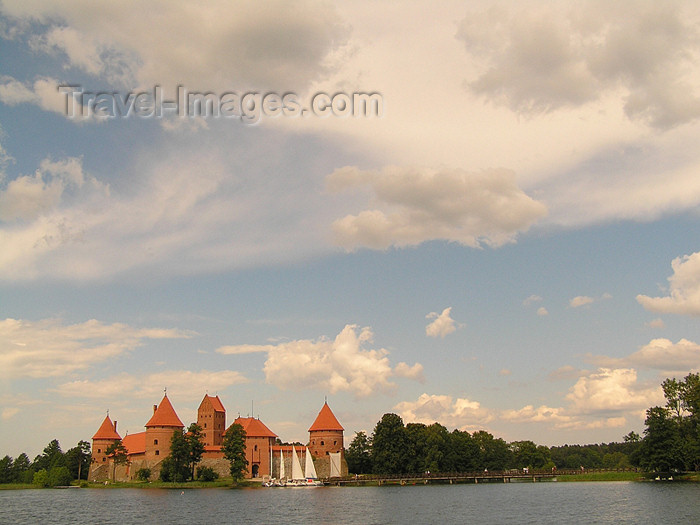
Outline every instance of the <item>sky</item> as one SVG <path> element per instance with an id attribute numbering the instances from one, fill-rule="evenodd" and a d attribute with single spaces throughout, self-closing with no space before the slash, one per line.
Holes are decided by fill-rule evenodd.
<path id="1" fill-rule="evenodd" d="M 363 2 L 139 1 L 119 2 L 0 0 L 0 455 L 37 454 L 55 437 L 65 450 L 92 436 L 108 412 L 122 434 L 140 432 L 165 391 L 187 426 L 205 394 L 220 395 L 230 423 L 237 415 L 258 417 L 284 441 L 303 441 L 325 398 L 343 426 L 348 443 L 357 431 L 371 432 L 383 413 L 395 412 L 407 422 L 441 423 L 449 429 L 486 430 L 507 441 L 530 440 L 546 445 L 620 441 L 629 431 L 643 432 L 646 408 L 664 403 L 660 383 L 667 377 L 681 378 L 700 367 L 700 6 L 690 1 Z"/>

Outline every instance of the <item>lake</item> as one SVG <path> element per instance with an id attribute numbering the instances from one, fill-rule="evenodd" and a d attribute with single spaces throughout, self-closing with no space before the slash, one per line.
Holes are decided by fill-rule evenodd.
<path id="1" fill-rule="evenodd" d="M 425 523 L 432 524 L 495 523 L 501 524 L 548 523 L 627 523 L 631 524 L 658 523 L 700 523 L 700 484 L 675 482 L 541 482 L 537 483 L 435 485 L 417 486 L 290 488 L 233 490 L 227 489 L 80 489 L 0 490 L 0 523 L 93 524 L 163 523 L 195 525 L 203 523 L 320 524 L 356 523 L 361 524 Z"/>

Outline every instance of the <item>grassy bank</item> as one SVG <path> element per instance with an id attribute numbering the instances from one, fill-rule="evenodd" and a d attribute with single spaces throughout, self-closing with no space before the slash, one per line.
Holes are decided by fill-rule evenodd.
<path id="1" fill-rule="evenodd" d="M 557 481 L 564 482 L 603 481 L 642 481 L 650 479 L 648 474 L 642 472 L 626 471 L 612 472 L 596 472 L 567 475 L 557 475 Z"/>
<path id="2" fill-rule="evenodd" d="M 215 488 L 252 488 L 262 486 L 257 482 L 243 481 L 233 485 L 231 478 L 224 478 L 212 482 L 194 481 L 177 483 L 173 482 L 152 481 L 150 482 L 141 481 L 123 482 L 109 482 L 108 484 L 100 483 L 81 483 L 81 487 L 90 488 L 128 488 L 151 489 L 192 489 Z"/>

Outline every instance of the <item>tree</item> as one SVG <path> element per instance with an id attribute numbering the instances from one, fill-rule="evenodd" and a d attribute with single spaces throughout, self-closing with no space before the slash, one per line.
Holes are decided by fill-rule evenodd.
<path id="1" fill-rule="evenodd" d="M 73 478 L 67 466 L 55 466 L 51 468 L 48 474 L 48 485 L 52 487 L 59 486 L 69 486 Z"/>
<path id="2" fill-rule="evenodd" d="M 647 410 L 645 437 L 642 443 L 640 465 L 647 470 L 663 472 L 667 472 L 680 466 L 679 450 L 680 438 L 678 427 L 668 413 L 667 409 L 660 407 L 653 407 Z"/>
<path id="3" fill-rule="evenodd" d="M 203 440 L 202 428 L 195 423 L 192 423 L 188 428 L 187 434 L 185 436 L 188 447 L 188 459 L 190 471 L 190 478 L 194 479 L 196 464 L 201 460 L 205 447 Z"/>
<path id="4" fill-rule="evenodd" d="M 697 470 L 700 466 L 700 374 L 690 373 L 682 380 L 671 378 L 665 380 L 662 385 L 666 401 L 665 407 L 654 407 L 647 410 L 645 436 L 640 447 L 634 456 L 643 468 L 660 471 L 677 470 Z"/>
<path id="5" fill-rule="evenodd" d="M 32 470 L 30 460 L 26 453 L 22 453 L 13 461 L 11 475 L 12 482 L 19 483 L 31 483 L 33 479 L 34 471 Z"/>
<path id="6" fill-rule="evenodd" d="M 510 448 L 513 454 L 513 465 L 517 468 L 523 468 L 527 467 L 537 469 L 541 469 L 552 463 L 551 454 L 548 448 L 541 446 L 537 446 L 533 441 L 517 441 L 510 444 Z"/>
<path id="7" fill-rule="evenodd" d="M 116 466 L 128 463 L 128 452 L 126 448 L 123 444 L 121 440 L 117 440 L 108 447 L 105 452 L 107 456 L 112 459 L 112 481 L 115 481 L 116 473 Z"/>
<path id="8" fill-rule="evenodd" d="M 77 446 L 70 449 L 65 453 L 65 462 L 71 473 L 73 479 L 87 479 L 91 457 L 90 452 L 90 443 L 82 440 L 78 442 Z"/>
<path id="9" fill-rule="evenodd" d="M 136 478 L 139 480 L 144 481 L 148 481 L 150 478 L 152 473 L 150 468 L 140 468 L 136 473 Z"/>
<path id="10" fill-rule="evenodd" d="M 230 463 L 230 472 L 234 482 L 237 482 L 244 478 L 248 465 L 248 461 L 245 454 L 246 450 L 246 433 L 244 429 L 240 424 L 233 423 L 226 431 L 223 437 L 222 449 L 224 456 Z"/>
<path id="11" fill-rule="evenodd" d="M 455 430 L 450 434 L 450 445 L 448 449 L 449 463 L 451 466 L 450 470 L 458 472 L 467 472 L 476 470 L 479 465 L 480 450 L 478 445 L 469 433 L 465 431 Z"/>
<path id="12" fill-rule="evenodd" d="M 199 466 L 197 469 L 197 478 L 205 482 L 210 482 L 215 480 L 219 478 L 219 474 L 211 467 L 203 466 Z"/>
<path id="13" fill-rule="evenodd" d="M 406 429 L 400 416 L 392 413 L 388 413 L 383 415 L 381 419 L 375 427 L 372 438 L 372 456 L 373 472 L 379 474 L 398 474 L 406 472 L 407 468 L 407 454 L 406 449 L 408 442 Z"/>
<path id="14" fill-rule="evenodd" d="M 360 431 L 356 433 L 346 452 L 345 456 L 348 466 L 349 472 L 356 474 L 364 474 L 371 473 L 372 469 L 371 456 L 371 443 L 365 432 Z"/>
<path id="15" fill-rule="evenodd" d="M 43 469 L 48 472 L 52 467 L 65 465 L 65 459 L 58 440 L 54 439 L 44 448 L 42 455 L 37 455 L 32 465 L 35 471 Z"/>
<path id="16" fill-rule="evenodd" d="M 623 437 L 624 442 L 627 443 L 639 443 L 641 440 L 641 436 L 637 433 L 634 431 L 630 431 L 628 434 Z"/>
<path id="17" fill-rule="evenodd" d="M 190 445 L 183 431 L 179 429 L 173 432 L 170 445 L 170 454 L 162 461 L 160 476 L 162 481 L 182 482 L 188 480 L 191 472 L 189 467 L 190 463 Z"/>
<path id="18" fill-rule="evenodd" d="M 12 469 L 13 459 L 8 454 L 0 460 L 0 483 L 12 483 Z"/>
<path id="19" fill-rule="evenodd" d="M 49 479 L 48 472 L 43 468 L 38 471 L 34 473 L 32 483 L 40 487 L 49 487 Z"/>
<path id="20" fill-rule="evenodd" d="M 512 453 L 507 443 L 501 438 L 496 439 L 488 432 L 482 430 L 474 433 L 472 436 L 478 446 L 480 453 L 480 468 L 497 471 L 504 470 L 512 464 Z"/>

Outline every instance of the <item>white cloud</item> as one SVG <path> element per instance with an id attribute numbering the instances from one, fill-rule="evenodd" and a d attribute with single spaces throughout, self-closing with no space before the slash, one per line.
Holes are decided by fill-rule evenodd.
<path id="1" fill-rule="evenodd" d="M 566 395 L 566 399 L 571 403 L 569 411 L 577 415 L 606 414 L 642 410 L 659 403 L 662 398 L 660 386 L 648 387 L 638 383 L 636 370 L 629 368 L 613 369 L 605 368 L 600 369 L 579 378 Z"/>
<path id="2" fill-rule="evenodd" d="M 524 300 L 522 304 L 526 307 L 531 305 L 534 303 L 540 302 L 544 299 L 541 296 L 533 294 Z"/>
<path id="3" fill-rule="evenodd" d="M 681 339 L 676 343 L 664 338 L 652 340 L 637 351 L 623 358 L 612 358 L 604 356 L 597 356 L 589 355 L 585 357 L 587 361 L 602 367 L 634 367 L 660 370 L 667 374 L 686 374 L 690 371 L 698 370 L 700 366 L 700 345 L 686 339 Z"/>
<path id="4" fill-rule="evenodd" d="M 482 407 L 480 403 L 466 398 L 457 398 L 447 395 L 430 395 L 424 392 L 415 402 L 405 401 L 397 404 L 394 408 L 404 421 L 430 424 L 437 422 L 449 428 L 458 428 L 462 430 L 472 430 L 479 428 L 493 419 L 492 411 Z"/>
<path id="5" fill-rule="evenodd" d="M 468 84 L 472 91 L 519 112 L 529 114 L 550 111 L 569 106 L 579 106 L 601 99 L 609 93 L 619 94 L 623 100 L 625 112 L 630 119 L 640 119 L 657 128 L 669 128 L 696 119 L 700 114 L 699 77 L 696 44 L 699 34 L 688 3 L 673 3 L 673 9 L 653 3 L 636 4 L 632 10 L 627 3 L 590 2 L 582 4 L 561 3 L 556 5 L 518 7 L 510 10 L 491 8 L 479 13 L 469 13 L 460 26 L 458 36 L 466 45 L 467 51 L 482 64 L 481 72 Z"/>
<path id="6" fill-rule="evenodd" d="M 645 323 L 645 327 L 646 326 L 650 328 L 658 328 L 660 329 L 665 328 L 665 324 L 663 320 L 661 318 L 657 318 Z"/>
<path id="7" fill-rule="evenodd" d="M 316 192 L 311 191 L 312 179 L 277 180 L 272 191 L 268 176 L 256 176 L 228 153 L 214 144 L 204 151 L 195 144 L 124 167 L 113 176 L 120 179 L 117 192 L 84 171 L 81 159 L 44 160 L 35 175 L 23 175 L 0 187 L 0 214 L 0 280 L 31 280 L 39 277 L 86 281 L 111 278 L 125 272 L 185 274 L 251 266 L 256 263 L 277 264 L 333 249 L 324 241 L 325 229 L 336 209 Z"/>
<path id="8" fill-rule="evenodd" d="M 537 311 L 537 315 L 540 316 L 545 316 L 549 315 L 549 314 L 548 310 L 544 307 L 539 307 Z"/>
<path id="9" fill-rule="evenodd" d="M 669 284 L 669 295 L 664 297 L 651 297 L 644 295 L 637 295 L 636 299 L 647 310 L 659 313 L 669 313 L 700 316 L 700 251 L 692 254 L 677 258 L 672 261 L 673 274 L 668 278 Z"/>
<path id="10" fill-rule="evenodd" d="M 426 326 L 426 335 L 430 337 L 439 337 L 443 338 L 456 330 L 455 320 L 450 317 L 451 307 L 443 309 L 442 313 L 432 312 L 425 317 L 428 319 L 435 319 Z"/>
<path id="11" fill-rule="evenodd" d="M 420 363 L 416 363 L 412 366 L 410 366 L 404 362 L 399 362 L 394 368 L 393 372 L 395 376 L 415 380 L 421 383 L 425 383 L 425 379 L 423 373 L 423 367 Z"/>
<path id="12" fill-rule="evenodd" d="M 573 298 L 569 301 L 569 308 L 576 308 L 588 305 L 598 301 L 607 300 L 611 299 L 613 297 L 607 292 L 596 298 L 588 296 L 577 296 Z"/>
<path id="13" fill-rule="evenodd" d="M 507 170 L 490 170 L 472 173 L 457 169 L 434 170 L 399 167 L 386 167 L 381 171 L 363 170 L 353 167 L 346 167 L 337 170 L 327 177 L 327 188 L 336 192 L 350 188 L 369 186 L 375 196 L 376 209 L 365 210 L 356 215 L 349 215 L 333 222 L 333 230 L 336 243 L 348 249 L 354 249 L 362 246 L 377 249 L 385 249 L 391 246 L 409 246 L 436 239 L 452 241 L 471 247 L 478 247 L 484 244 L 495 247 L 514 241 L 518 232 L 525 231 L 537 220 L 546 215 L 546 206 L 528 197 L 517 185 L 514 174 Z"/>
<path id="14" fill-rule="evenodd" d="M 347 391 L 358 397 L 365 397 L 380 391 L 391 391 L 396 385 L 388 380 L 393 376 L 422 380 L 422 366 L 418 363 L 412 366 L 402 362 L 392 369 L 385 349 L 363 349 L 372 339 L 373 335 L 370 329 L 366 327 L 357 332 L 356 325 L 346 325 L 333 341 L 323 338 L 316 340 L 299 340 L 270 345 L 249 345 L 227 346 L 217 349 L 218 353 L 235 355 L 244 353 L 263 352 L 268 355 L 263 368 L 267 382 L 283 390 L 321 389 L 332 393 Z"/>
<path id="15" fill-rule="evenodd" d="M 12 106 L 22 103 L 32 102 L 36 102 L 36 96 L 32 90 L 28 88 L 22 83 L 10 76 L 2 75 L 4 76 L 0 76 L 0 102 Z"/>
<path id="16" fill-rule="evenodd" d="M 0 79 L 0 101 L 8 105 L 12 106 L 23 103 L 32 103 L 45 110 L 54 112 L 62 115 L 68 117 L 66 99 L 66 94 L 59 92 L 60 83 L 55 79 L 48 77 L 40 77 L 36 79 L 31 87 L 29 87 L 10 76 L 2 76 Z M 83 108 L 77 100 L 74 104 L 75 114 L 82 115 Z M 86 117 L 84 118 L 76 119 L 75 122 L 82 122 L 95 119 Z"/>
<path id="17" fill-rule="evenodd" d="M 49 3 L 3 2 L 3 12 L 20 20 L 39 20 L 48 25 L 47 33 L 33 40 L 34 49 L 64 56 L 71 67 L 127 85 L 152 86 L 157 84 L 173 88 L 180 83 L 193 90 L 256 89 L 298 90 L 307 87 L 310 80 L 321 77 L 333 70 L 335 52 L 345 43 L 349 30 L 332 4 L 311 0 L 299 2 L 292 11 L 281 1 L 260 2 L 245 0 L 234 4 L 221 0 L 195 6 L 185 1 L 157 1 L 146 9 L 124 9 L 108 4 L 65 0 L 59 9 Z"/>
<path id="18" fill-rule="evenodd" d="M 84 370 L 94 364 L 119 356 L 144 344 L 146 339 L 163 339 L 190 338 L 194 333 L 173 329 L 147 328 L 136 328 L 120 323 L 106 324 L 96 320 L 92 320 L 67 326 L 57 319 L 47 319 L 36 321 L 6 319 L 0 322 L 0 367 L 10 378 L 28 377 L 39 378 L 60 376 L 80 370 Z"/>
<path id="19" fill-rule="evenodd" d="M 594 302 L 594 298 L 587 296 L 576 296 L 569 301 L 569 306 L 572 308 L 576 308 L 590 304 Z"/>
<path id="20" fill-rule="evenodd" d="M 94 399 L 117 400 L 130 399 L 155 399 L 167 388 L 169 397 L 193 403 L 203 396 L 204 392 L 216 392 L 237 384 L 245 383 L 248 381 L 240 372 L 229 370 L 210 371 L 206 370 L 195 371 L 189 370 L 169 370 L 160 372 L 142 375 L 124 373 L 101 380 L 78 380 L 61 384 L 53 390 L 62 396 Z"/>
<path id="21" fill-rule="evenodd" d="M 20 409 L 16 407 L 7 407 L 2 409 L 0 413 L 0 419 L 5 420 L 9 420 L 20 412 Z"/>
<path id="22" fill-rule="evenodd" d="M 499 417 L 507 421 L 522 422 L 542 422 L 559 424 L 571 422 L 572 418 L 564 414 L 565 410 L 561 408 L 554 408 L 543 405 L 536 408 L 532 405 L 528 405 L 520 409 L 511 409 L 503 411 Z"/>

